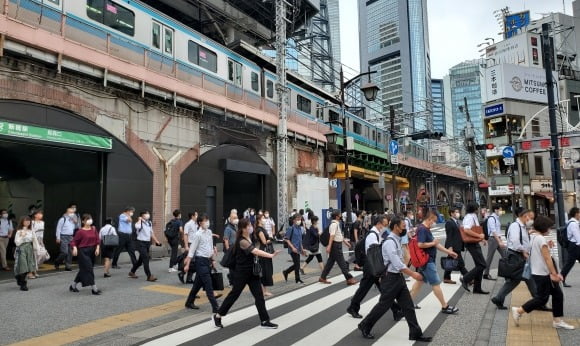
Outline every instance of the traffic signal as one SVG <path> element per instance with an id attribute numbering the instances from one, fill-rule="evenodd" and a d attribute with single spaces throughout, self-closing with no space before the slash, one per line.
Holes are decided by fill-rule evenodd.
<path id="1" fill-rule="evenodd" d="M 428 130 L 424 131 L 422 131 L 415 133 L 411 134 L 411 139 L 414 140 L 429 139 L 433 139 L 440 140 L 442 136 L 443 138 L 443 133 L 439 132 L 432 132 Z"/>
<path id="2" fill-rule="evenodd" d="M 476 150 L 493 150 L 495 147 L 495 145 L 491 143 L 487 143 L 485 144 L 478 144 L 474 147 L 476 147 Z"/>

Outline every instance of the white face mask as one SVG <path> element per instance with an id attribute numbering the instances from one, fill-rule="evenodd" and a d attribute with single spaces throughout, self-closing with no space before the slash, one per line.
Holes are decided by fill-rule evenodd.
<path id="1" fill-rule="evenodd" d="M 295 223 L 299 226 L 300 226 L 302 222 L 303 221 L 299 220 Z"/>
<path id="2" fill-rule="evenodd" d="M 73 213 L 69 213 L 68 216 L 72 218 L 73 217 L 76 215 Z"/>
<path id="3" fill-rule="evenodd" d="M 253 216 L 256 214 L 254 212 L 250 212 L 250 215 Z"/>
<path id="4" fill-rule="evenodd" d="M 149 214 L 145 214 L 143 217 L 144 220 L 149 220 L 150 219 L 150 215 Z"/>
<path id="5" fill-rule="evenodd" d="M 266 218 L 269 218 L 269 214 L 264 214 L 265 219 Z"/>
<path id="6" fill-rule="evenodd" d="M 93 224 L 93 220 L 91 219 L 89 219 L 85 221 L 85 224 L 89 226 L 91 226 Z"/>
<path id="7" fill-rule="evenodd" d="M 234 225 L 238 225 L 239 221 L 239 219 L 236 219 L 232 221 L 233 226 Z"/>
<path id="8" fill-rule="evenodd" d="M 2 214 L 2 218 L 7 219 L 8 218 L 8 214 Z"/>
<path id="9" fill-rule="evenodd" d="M 131 217 L 135 214 L 133 212 L 129 212 L 128 216 L 129 214 L 129 217 Z"/>
<path id="10" fill-rule="evenodd" d="M 534 222 L 533 220 L 529 220 L 526 222 L 526 226 L 528 227 L 532 227 Z"/>

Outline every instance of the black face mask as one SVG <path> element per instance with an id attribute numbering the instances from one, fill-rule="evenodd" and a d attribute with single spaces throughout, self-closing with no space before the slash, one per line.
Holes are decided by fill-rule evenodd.
<path id="1" fill-rule="evenodd" d="M 407 233 L 407 229 L 405 228 L 406 229 L 402 229 L 400 235 L 400 237 L 404 237 Z"/>

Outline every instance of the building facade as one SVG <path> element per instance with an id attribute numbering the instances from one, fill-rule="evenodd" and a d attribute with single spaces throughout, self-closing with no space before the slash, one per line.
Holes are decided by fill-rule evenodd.
<path id="1" fill-rule="evenodd" d="M 427 13 L 427 0 L 381 0 L 373 1 L 359 0 L 359 38 L 361 71 L 371 70 L 379 72 L 376 78 L 381 89 L 376 101 L 371 104 L 368 114 L 369 120 L 382 118 L 389 110 L 389 106 L 394 106 L 398 119 L 398 127 L 409 127 L 411 131 L 425 130 L 427 126 L 431 103 L 431 85 Z M 413 114 L 410 116 L 403 116 L 403 114 Z"/>
<path id="2" fill-rule="evenodd" d="M 444 84 L 442 79 L 434 79 L 431 81 L 432 99 L 432 131 L 437 132 L 446 133 L 446 119 L 445 98 L 444 100 L 445 93 L 444 88 Z"/>

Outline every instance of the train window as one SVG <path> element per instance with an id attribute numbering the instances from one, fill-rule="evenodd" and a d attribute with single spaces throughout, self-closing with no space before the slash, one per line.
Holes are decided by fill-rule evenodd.
<path id="1" fill-rule="evenodd" d="M 134 36 L 135 15 L 132 11 L 109 0 L 87 0 L 87 16 L 92 19 L 130 36 Z"/>
<path id="2" fill-rule="evenodd" d="M 357 122 L 353 122 L 353 131 L 357 134 L 361 134 L 362 132 L 362 128 L 361 124 Z"/>
<path id="3" fill-rule="evenodd" d="M 237 86 L 242 86 L 242 64 L 233 60 L 229 59 L 228 60 L 228 80 L 232 82 Z"/>
<path id="4" fill-rule="evenodd" d="M 337 111 L 329 110 L 329 122 L 334 123 L 338 123 L 340 120 L 339 113 L 335 112 Z"/>
<path id="5" fill-rule="evenodd" d="M 173 55 L 173 40 L 174 32 L 172 29 L 165 27 L 164 30 L 164 36 L 165 34 L 164 41 L 164 51 L 166 54 Z"/>
<path id="6" fill-rule="evenodd" d="M 379 142 L 380 144 L 381 140 L 381 132 L 377 132 L 377 142 Z"/>
<path id="7" fill-rule="evenodd" d="M 161 26 L 158 22 L 153 22 L 152 25 L 152 46 L 157 49 L 161 49 Z"/>
<path id="8" fill-rule="evenodd" d="M 297 106 L 298 110 L 302 111 L 306 113 L 311 114 L 311 101 L 308 99 L 300 95 L 297 95 Z"/>
<path id="9" fill-rule="evenodd" d="M 259 91 L 259 76 L 257 73 L 253 72 L 251 72 L 251 86 L 252 90 L 257 91 L 255 92 Z"/>
<path id="10" fill-rule="evenodd" d="M 54 4 L 59 6 L 60 4 L 60 0 L 45 0 L 47 1 Z"/>
<path id="11" fill-rule="evenodd" d="M 316 105 L 316 115 L 317 119 L 319 119 L 323 120 L 323 116 L 324 106 L 322 104 L 318 103 Z"/>
<path id="12" fill-rule="evenodd" d="M 372 141 L 376 141 L 376 135 L 375 130 L 372 130 Z"/>
<path id="13" fill-rule="evenodd" d="M 271 99 L 274 97 L 274 85 L 273 81 L 269 80 L 267 80 L 266 85 L 266 96 Z"/>
<path id="14" fill-rule="evenodd" d="M 214 52 L 192 41 L 188 41 L 188 59 L 190 62 L 213 72 L 217 72 L 217 54 Z"/>

